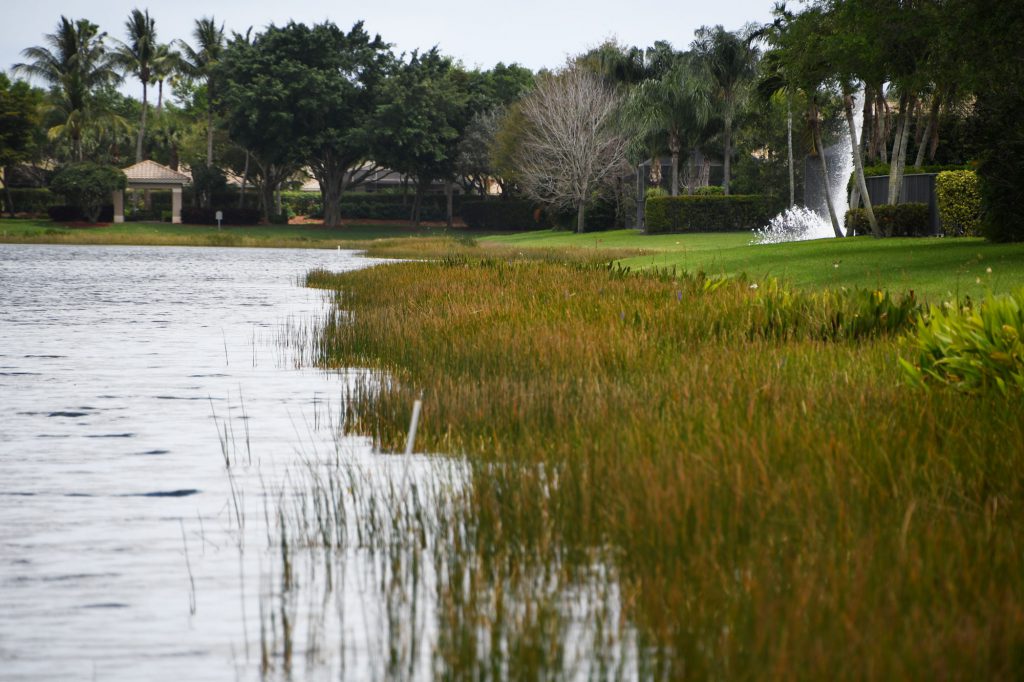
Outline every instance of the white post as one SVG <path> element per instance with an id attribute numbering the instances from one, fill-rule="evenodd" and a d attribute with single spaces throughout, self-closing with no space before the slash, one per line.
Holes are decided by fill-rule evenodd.
<path id="1" fill-rule="evenodd" d="M 181 224 L 182 222 L 181 216 L 182 200 L 182 188 L 179 186 L 172 188 L 172 224 Z"/>
<path id="2" fill-rule="evenodd" d="M 113 207 L 113 222 L 116 224 L 124 223 L 124 190 L 114 190 L 112 199 Z"/>

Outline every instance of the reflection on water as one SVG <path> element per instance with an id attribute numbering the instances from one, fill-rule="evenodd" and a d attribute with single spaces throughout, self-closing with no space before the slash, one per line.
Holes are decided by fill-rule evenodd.
<path id="1" fill-rule="evenodd" d="M 342 450 L 354 460 L 372 456 L 365 439 L 335 439 L 331 427 L 342 385 L 359 375 L 298 368 L 278 339 L 281 326 L 299 324 L 322 311 L 322 293 L 296 286 L 296 280 L 313 266 L 340 270 L 365 266 L 371 262 L 347 252 L 326 251 L 0 245 L 0 615 L 0 677 L 7 679 L 216 679 L 251 678 L 259 665 L 259 588 L 268 561 L 264 528 L 265 491 L 279 488 L 286 465 L 318 452 Z M 243 453 L 244 467 L 228 478 L 219 433 Z"/>

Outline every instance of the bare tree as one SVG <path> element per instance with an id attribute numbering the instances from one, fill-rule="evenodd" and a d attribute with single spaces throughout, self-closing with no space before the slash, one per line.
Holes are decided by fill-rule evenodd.
<path id="1" fill-rule="evenodd" d="M 609 185 L 617 175 L 631 172 L 625 157 L 627 141 L 618 131 L 616 121 L 619 108 L 619 97 L 599 76 L 578 67 L 570 66 L 560 73 L 539 78 L 535 87 L 522 101 L 521 108 L 526 127 L 517 155 L 517 164 L 524 191 L 533 199 L 559 207 L 575 209 L 577 214 L 577 232 L 584 232 L 585 205 L 594 192 Z"/>

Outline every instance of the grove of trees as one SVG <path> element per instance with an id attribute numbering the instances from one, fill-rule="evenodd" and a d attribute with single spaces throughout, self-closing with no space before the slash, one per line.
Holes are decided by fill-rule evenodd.
<path id="1" fill-rule="evenodd" d="M 197 19 L 190 40 L 158 41 L 157 19 L 139 8 L 128 13 L 120 40 L 86 19 L 62 17 L 40 45 L 26 47 L 9 77 L 0 78 L 0 160 L 9 179 L 15 167 L 54 169 L 84 161 L 121 167 L 147 158 L 192 169 L 197 200 L 208 206 L 232 174 L 253 187 L 265 220 L 281 213 L 279 191 L 305 173 L 318 182 L 325 225 L 341 225 L 343 195 L 385 167 L 406 177 L 410 219 L 417 221 L 427 192 L 445 191 L 450 222 L 454 188 L 482 197 L 519 198 L 545 205 L 567 225 L 584 230 L 588 208 L 611 205 L 622 221 L 636 196 L 622 187 L 634 173 L 673 196 L 716 184 L 723 194 L 767 194 L 793 204 L 805 172 L 822 172 L 802 159 L 824 158 L 823 150 L 845 133 L 856 135 L 855 118 L 862 114 L 865 128 L 854 146 L 853 201 L 865 207 L 872 232 L 881 237 L 866 188 L 867 174 L 889 174 L 889 202 L 896 203 L 908 167 L 976 165 L 981 180 L 986 232 L 993 239 L 1024 239 L 1019 212 L 1024 144 L 1020 111 L 1023 69 L 1017 49 L 1024 19 L 1014 4 L 964 0 L 812 0 L 793 8 L 777 3 L 772 23 L 732 29 L 704 26 L 679 49 L 662 39 L 645 48 L 608 41 L 554 69 L 536 73 L 515 64 L 470 70 L 435 48 L 401 55 L 358 22 L 346 31 L 329 21 L 311 26 L 298 23 L 230 33 L 212 17 Z M 141 101 L 125 95 L 119 87 L 127 78 L 142 85 Z M 831 210 L 837 236 L 843 218 Z"/>

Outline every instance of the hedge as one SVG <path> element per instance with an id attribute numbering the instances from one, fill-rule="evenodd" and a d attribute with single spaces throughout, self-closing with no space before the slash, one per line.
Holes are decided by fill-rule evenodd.
<path id="1" fill-rule="evenodd" d="M 15 212 L 24 213 L 45 214 L 50 207 L 62 205 L 64 201 L 63 197 L 55 194 L 46 188 L 10 188 L 0 197 L 4 211 L 8 210 L 6 192 L 9 191 Z"/>
<path id="2" fill-rule="evenodd" d="M 646 204 L 646 232 L 651 233 L 676 232 L 716 232 L 750 230 L 765 226 L 779 211 L 782 207 L 775 197 L 764 195 L 692 195 L 692 196 L 658 197 L 649 199 Z"/>
<path id="3" fill-rule="evenodd" d="M 915 237 L 933 236 L 928 205 L 923 203 L 906 203 L 895 205 L 876 205 L 872 207 L 875 217 L 882 232 L 885 236 L 911 236 Z M 847 211 L 845 218 L 846 231 L 849 236 L 870 234 L 870 226 L 865 209 L 860 208 Z"/>
<path id="4" fill-rule="evenodd" d="M 973 171 L 947 171 L 937 174 L 935 190 L 939 213 L 943 231 L 946 236 L 981 236 L 981 194 L 977 174 Z"/>
<path id="5" fill-rule="evenodd" d="M 904 171 L 905 175 L 921 174 L 926 173 L 930 174 L 956 170 L 967 170 L 971 167 L 967 165 L 926 165 L 921 167 L 907 166 Z M 889 164 L 875 164 L 864 167 L 864 177 L 886 176 L 891 174 L 891 168 Z"/>
<path id="6" fill-rule="evenodd" d="M 237 208 L 206 209 L 202 208 L 187 207 L 182 209 L 182 220 L 183 224 L 204 225 L 217 225 L 216 214 L 217 210 L 222 211 L 223 215 L 222 225 L 232 226 L 255 225 L 259 223 L 261 216 L 259 209 L 245 208 L 241 209 Z"/>
<path id="7" fill-rule="evenodd" d="M 474 229 L 509 230 L 529 230 L 540 229 L 543 225 L 543 212 L 529 201 L 517 200 L 477 200 L 466 200 L 461 203 L 461 217 L 468 227 Z"/>
<path id="8" fill-rule="evenodd" d="M 55 222 L 91 222 L 81 208 L 76 206 L 60 205 L 48 207 L 47 212 L 50 219 Z M 108 204 L 100 207 L 96 222 L 101 222 L 108 223 L 112 222 L 114 213 L 112 204 Z"/>

